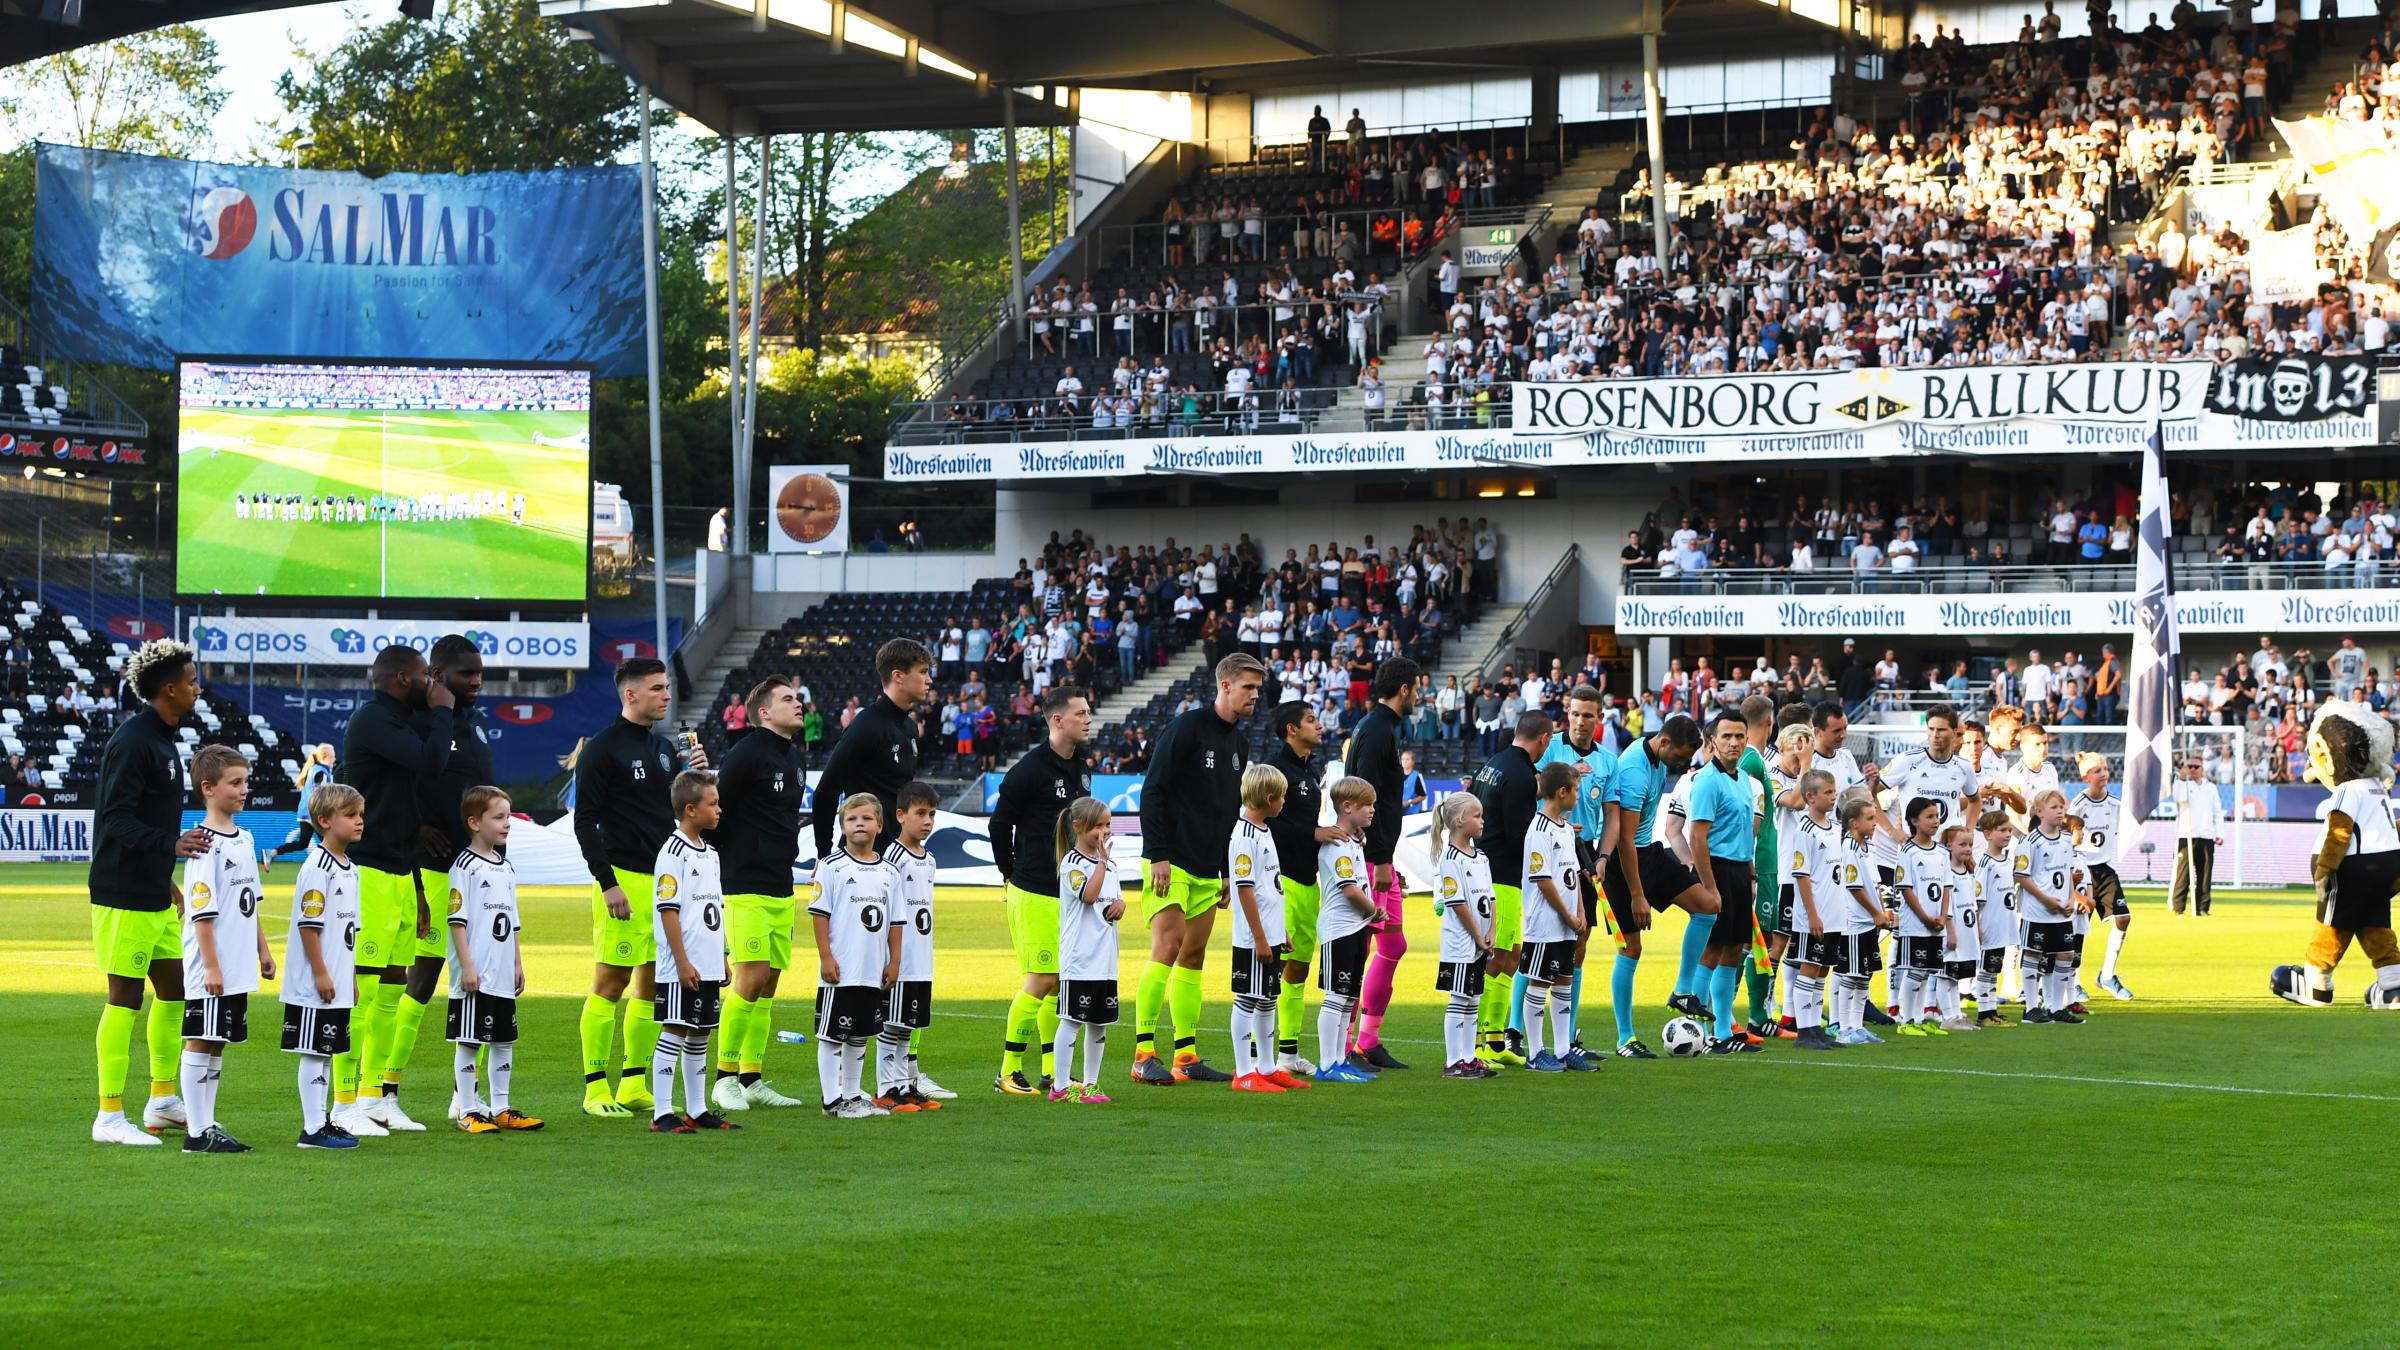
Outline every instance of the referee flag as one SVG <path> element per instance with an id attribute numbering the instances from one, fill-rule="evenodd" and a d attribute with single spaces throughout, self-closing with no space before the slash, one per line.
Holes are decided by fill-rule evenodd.
<path id="1" fill-rule="evenodd" d="M 2175 733 L 2180 711 L 2180 656 L 2168 546 L 2171 526 L 2160 429 L 2155 423 L 2143 459 L 2130 674 L 2127 684 L 2127 728 L 2123 782 L 2124 820 L 2117 851 L 2120 863 L 2135 849 L 2143 834 L 2141 827 L 2160 803 L 2173 776 Z"/>

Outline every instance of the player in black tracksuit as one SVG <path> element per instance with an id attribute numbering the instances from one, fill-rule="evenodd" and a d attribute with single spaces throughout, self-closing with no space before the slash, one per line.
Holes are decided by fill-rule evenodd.
<path id="1" fill-rule="evenodd" d="M 1026 1048 L 1037 1040 L 1042 1047 L 1045 1079 L 1051 1076 L 1051 1049 L 1057 1028 L 1060 912 L 1054 834 L 1059 814 L 1079 798 L 1091 795 L 1090 772 L 1081 750 L 1091 733 L 1089 699 L 1077 688 L 1059 684 L 1045 693 L 1042 708 L 1047 737 L 1012 766 L 1002 780 L 988 824 L 994 859 L 1006 882 L 1005 913 L 1023 981 L 1004 1022 L 1002 1062 L 995 1088 L 1011 1095 L 1029 1095 L 1036 1089 L 1023 1073 Z"/>
<path id="2" fill-rule="evenodd" d="M 723 818 L 707 840 L 718 850 L 726 908 L 725 933 L 730 963 L 712 1100 L 720 1110 L 799 1105 L 800 1101 L 777 1092 L 764 1076 L 765 1053 L 773 1041 L 772 1020 L 782 972 L 791 962 L 797 911 L 794 878 L 806 791 L 805 752 L 796 739 L 805 713 L 790 679 L 773 675 L 754 686 L 745 697 L 750 726 L 735 733 L 717 778 Z"/>
<path id="3" fill-rule="evenodd" d="M 1468 784 L 1484 807 L 1486 824 L 1479 850 L 1487 856 L 1495 892 L 1495 945 L 1491 971 L 1497 978 L 1488 981 L 1479 1012 L 1479 1029 L 1489 1055 L 1506 1055 L 1505 1031 L 1522 927 L 1523 854 L 1525 837 L 1539 806 L 1537 761 L 1551 737 L 1551 722 L 1545 713 L 1527 712 L 1519 718 L 1512 741 L 1477 770 Z"/>
<path id="4" fill-rule="evenodd" d="M 1141 978 L 1135 1002 L 1135 1080 L 1155 1084 L 1183 1081 L 1224 1082 L 1231 1077 L 1201 1062 L 1196 1051 L 1196 1029 L 1202 1001 L 1200 976 L 1216 910 L 1227 903 L 1224 882 L 1229 844 L 1240 809 L 1240 784 L 1249 753 L 1239 723 L 1254 711 L 1266 673 L 1262 661 L 1237 652 L 1217 664 L 1215 700 L 1177 716 L 1158 734 L 1144 782 L 1140 811 L 1147 871 L 1144 905 L 1152 933 L 1152 953 Z M 1172 1071 L 1158 1061 L 1154 1048 L 1156 1023 L 1164 1005 L 1171 1005 L 1177 1055 Z"/>
<path id="5" fill-rule="evenodd" d="M 1283 987 L 1277 1001 L 1277 1060 L 1299 1057 L 1299 1038 L 1308 970 L 1315 958 L 1317 909 L 1322 900 L 1317 885 L 1317 848 L 1337 835 L 1335 827 L 1319 824 L 1322 797 L 1320 775 L 1312 759 L 1324 735 L 1313 708 L 1303 699 L 1278 704 L 1271 723 L 1279 745 L 1263 762 L 1285 775 L 1286 791 L 1282 810 L 1268 822 L 1269 832 L 1285 872 L 1287 927 L 1294 940 L 1283 966 Z"/>
<path id="6" fill-rule="evenodd" d="M 1420 666 L 1405 658 L 1392 658 L 1377 666 L 1371 691 L 1375 701 L 1353 732 L 1346 768 L 1350 774 L 1364 779 L 1375 788 L 1377 809 L 1364 839 L 1364 855 L 1369 867 L 1371 897 L 1384 917 L 1373 933 L 1374 948 L 1361 989 L 1356 1049 L 1374 1069 L 1406 1069 L 1380 1042 L 1379 1030 L 1390 1001 L 1398 963 L 1408 948 L 1403 929 L 1404 896 L 1392 863 L 1404 816 L 1403 792 L 1406 775 L 1400 763 L 1404 722 L 1415 710 Z"/>
<path id="7" fill-rule="evenodd" d="M 898 837 L 896 799 L 899 789 L 913 779 L 918 766 L 915 725 L 908 714 L 931 693 L 932 657 L 923 645 L 908 639 L 894 639 L 877 650 L 876 673 L 883 693 L 856 716 L 833 745 L 815 792 L 811 824 L 816 859 L 833 857 L 840 802 L 849 795 L 862 791 L 874 794 L 883 806 L 883 825 L 876 847 L 885 849 Z"/>
<path id="8" fill-rule="evenodd" d="M 476 786 L 496 785 L 487 725 L 474 703 L 483 683 L 483 658 L 472 639 L 453 633 L 437 640 L 428 656 L 429 679 L 444 684 L 455 706 L 447 713 L 421 710 L 410 719 L 411 730 L 432 750 L 436 735 L 446 736 L 437 765 L 419 777 L 419 850 L 414 859 L 421 893 L 429 907 L 446 905 L 449 869 L 470 842 L 461 812 L 465 792 Z M 396 1070 L 405 1064 L 435 995 L 447 952 L 447 924 L 436 920 L 430 933 L 420 937 L 408 974 L 389 1067 Z"/>

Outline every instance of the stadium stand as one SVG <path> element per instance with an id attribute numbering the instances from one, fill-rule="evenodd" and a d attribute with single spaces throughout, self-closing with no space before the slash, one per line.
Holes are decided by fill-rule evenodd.
<path id="1" fill-rule="evenodd" d="M 15 580 L 0 582 L 0 741 L 0 787 L 13 802 L 29 792 L 54 793 L 95 783 L 104 742 L 132 699 L 119 675 L 133 644 L 88 630 L 78 616 L 45 603 Z M 235 700 L 203 686 L 202 702 L 180 733 L 184 761 L 203 744 L 235 745 L 260 768 L 250 799 L 254 809 L 295 804 L 299 753 L 293 740 Z"/>
<path id="2" fill-rule="evenodd" d="M 112 436 L 138 436 L 148 431 L 145 420 L 112 391 L 64 357 L 28 317 L 5 298 L 0 298 L 0 431 L 18 429 L 40 433 L 79 432 Z"/>

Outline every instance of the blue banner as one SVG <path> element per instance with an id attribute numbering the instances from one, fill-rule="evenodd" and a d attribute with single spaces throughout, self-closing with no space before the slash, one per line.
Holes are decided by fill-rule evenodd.
<path id="1" fill-rule="evenodd" d="M 461 176 L 392 174 L 381 177 L 157 158 L 45 144 L 39 148 L 34 222 L 33 315 L 76 359 L 165 370 L 182 354 L 588 362 L 604 377 L 639 373 L 643 334 L 639 170 L 629 166 Z"/>

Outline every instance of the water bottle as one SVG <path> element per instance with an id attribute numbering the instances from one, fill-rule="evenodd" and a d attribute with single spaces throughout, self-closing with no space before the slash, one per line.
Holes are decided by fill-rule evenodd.
<path id="1" fill-rule="evenodd" d="M 807 1043 L 809 1038 L 802 1032 L 791 1030 L 784 1030 L 776 1032 L 776 1039 L 782 1043 L 798 1045 Z"/>

